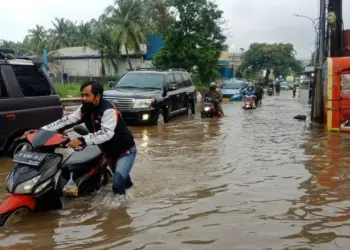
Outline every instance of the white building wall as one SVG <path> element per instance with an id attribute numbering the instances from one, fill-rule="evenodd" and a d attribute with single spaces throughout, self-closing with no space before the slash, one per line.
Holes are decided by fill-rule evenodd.
<path id="1" fill-rule="evenodd" d="M 97 58 L 91 59 L 62 59 L 56 63 L 61 65 L 60 68 L 64 70 L 62 71 L 70 76 L 89 77 L 89 76 L 96 77 L 101 77 L 101 59 Z M 126 73 L 129 68 L 128 60 L 123 58 L 123 59 L 118 60 L 118 71 L 116 74 L 112 68 L 110 70 L 106 65 L 106 76 L 117 76 Z M 134 69 L 142 67 L 142 58 L 130 58 L 131 63 Z"/>

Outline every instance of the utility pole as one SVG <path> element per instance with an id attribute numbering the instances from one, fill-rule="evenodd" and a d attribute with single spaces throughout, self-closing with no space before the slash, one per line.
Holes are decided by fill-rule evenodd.
<path id="1" fill-rule="evenodd" d="M 324 60 L 325 44 L 325 28 L 326 4 L 326 0 L 320 0 L 320 15 L 319 19 L 318 46 L 318 60 L 316 68 L 316 81 L 313 94 L 311 117 L 313 121 L 320 123 L 324 122 L 323 121 L 323 91 L 322 72 Z"/>
<path id="2" fill-rule="evenodd" d="M 344 55 L 343 47 L 343 21 L 342 4 L 342 0 L 329 0 L 328 7 L 328 13 L 334 12 L 336 18 L 335 29 L 335 30 L 331 32 L 330 39 L 330 56 L 333 57 L 340 57 Z"/>

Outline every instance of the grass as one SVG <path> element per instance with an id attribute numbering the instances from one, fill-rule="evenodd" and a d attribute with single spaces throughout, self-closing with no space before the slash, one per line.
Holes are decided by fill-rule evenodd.
<path id="1" fill-rule="evenodd" d="M 55 87 L 58 94 L 61 98 L 65 98 L 80 97 L 81 95 L 80 90 L 81 84 L 79 83 L 71 83 L 69 84 L 55 84 Z M 107 85 L 104 85 L 104 89 L 107 90 L 109 89 Z"/>

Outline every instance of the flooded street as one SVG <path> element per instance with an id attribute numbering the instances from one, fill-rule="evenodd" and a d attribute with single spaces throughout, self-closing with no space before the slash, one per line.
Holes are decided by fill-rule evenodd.
<path id="1" fill-rule="evenodd" d="M 138 155 L 132 174 L 135 185 L 129 192 L 129 197 L 124 201 L 114 199 L 110 186 L 89 197 L 68 201 L 64 210 L 32 215 L 16 226 L 0 230 L 0 249 L 7 249 L 152 249 L 238 249 L 350 249 L 350 221 L 350 146 L 348 135 L 326 134 L 323 129 L 316 128 L 310 129 L 310 124 L 292 119 L 297 114 L 308 114 L 309 106 L 292 99 L 292 94 L 289 90 L 278 97 L 266 97 L 261 108 L 244 112 L 238 102 L 223 106 L 226 116 L 223 120 L 202 120 L 198 111 L 195 118 L 182 117 L 160 127 L 131 127 L 138 145 Z M 8 159 L 0 157 L 0 199 L 6 195 L 4 183 L 12 165 Z"/>

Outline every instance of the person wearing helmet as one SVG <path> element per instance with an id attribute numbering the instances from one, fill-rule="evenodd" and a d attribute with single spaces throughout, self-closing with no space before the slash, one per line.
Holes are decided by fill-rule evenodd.
<path id="1" fill-rule="evenodd" d="M 260 103 L 261 105 L 262 101 L 262 100 L 264 93 L 263 86 L 262 88 L 261 84 L 257 84 L 256 87 L 256 106 Z"/>
<path id="2" fill-rule="evenodd" d="M 217 84 L 214 82 L 213 82 L 209 84 L 209 90 L 206 94 L 205 97 L 209 97 L 211 99 L 215 101 L 216 108 L 219 115 L 219 116 L 223 116 L 223 113 L 221 105 L 222 98 L 222 94 L 220 90 L 219 92 L 217 89 Z"/>
<path id="3" fill-rule="evenodd" d="M 257 96 L 256 91 L 253 85 L 251 83 L 247 88 L 242 91 L 242 96 L 244 99 L 244 96 L 254 96 L 254 104 L 256 104 Z"/>

